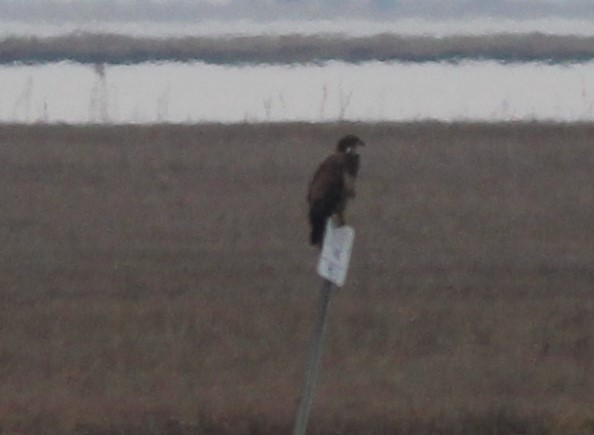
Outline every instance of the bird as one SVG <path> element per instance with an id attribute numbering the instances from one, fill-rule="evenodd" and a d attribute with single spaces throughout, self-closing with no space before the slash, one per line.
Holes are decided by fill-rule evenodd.
<path id="1" fill-rule="evenodd" d="M 309 207 L 309 222 L 311 226 L 310 241 L 311 245 L 321 247 L 324 235 L 327 219 L 335 215 L 338 227 L 346 224 L 344 215 L 347 203 L 351 199 L 355 197 L 355 181 L 359 171 L 360 159 L 357 148 L 366 144 L 354 134 L 348 134 L 337 141 L 336 150 L 319 165 L 308 186 L 307 199 Z"/>

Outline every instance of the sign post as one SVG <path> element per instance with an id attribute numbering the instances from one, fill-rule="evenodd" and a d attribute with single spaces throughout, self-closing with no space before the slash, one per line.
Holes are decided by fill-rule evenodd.
<path id="1" fill-rule="evenodd" d="M 333 288 L 337 286 L 343 286 L 346 278 L 354 236 L 354 231 L 352 227 L 344 226 L 336 228 L 332 219 L 328 218 L 322 250 L 317 268 L 318 273 L 323 279 L 317 319 L 313 333 L 309 358 L 307 364 L 304 383 L 296 416 L 293 435 L 305 435 L 317 380 L 326 328 L 328 310 Z"/>

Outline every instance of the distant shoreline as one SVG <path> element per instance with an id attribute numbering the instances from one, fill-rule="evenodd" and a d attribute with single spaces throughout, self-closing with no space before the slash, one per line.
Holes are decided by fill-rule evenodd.
<path id="1" fill-rule="evenodd" d="M 137 17 L 133 20 L 108 21 L 95 17 L 91 20 L 71 20 L 53 21 L 47 16 L 37 20 L 29 16 L 25 19 L 15 20 L 0 15 L 0 41 L 8 37 L 36 37 L 40 38 L 62 36 L 75 33 L 111 34 L 133 36 L 141 38 L 223 37 L 268 35 L 272 36 L 291 35 L 340 35 L 350 38 L 375 36 L 385 34 L 408 36 L 427 36 L 439 38 L 458 35 L 475 36 L 485 36 L 505 33 L 514 34 L 542 33 L 546 35 L 594 37 L 594 17 L 589 19 L 586 15 L 579 18 L 548 17 L 528 18 L 477 16 L 464 18 L 446 17 L 439 18 L 403 16 L 396 19 L 371 19 L 362 17 L 354 18 L 279 19 L 257 20 L 248 18 L 224 20 L 213 17 L 200 19 L 174 20 L 150 20 Z"/>
<path id="2" fill-rule="evenodd" d="M 470 60 L 494 60 L 507 63 L 523 62 L 576 63 L 588 62 L 594 59 L 594 36 L 550 35 L 540 33 L 476 35 L 451 36 L 439 37 L 390 34 L 356 37 L 347 37 L 335 34 L 319 35 L 269 35 L 214 37 L 185 37 L 157 38 L 137 37 L 107 33 L 73 33 L 68 35 L 49 37 L 8 37 L 0 40 L 0 64 L 22 63 L 27 64 L 40 64 L 67 61 L 86 64 L 133 64 L 149 62 L 190 62 L 199 61 L 211 64 L 267 64 L 320 63 L 331 61 L 358 63 L 370 61 L 395 62 L 456 62 Z"/>

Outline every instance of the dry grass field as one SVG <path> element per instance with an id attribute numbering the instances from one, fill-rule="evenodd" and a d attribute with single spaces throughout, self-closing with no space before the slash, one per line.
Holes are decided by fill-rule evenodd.
<path id="1" fill-rule="evenodd" d="M 594 434 L 594 124 L 335 124 L 221 125 L 136 127 L 0 126 L 0 434 L 125 434 L 274 435 L 290 433 L 314 319 L 320 281 L 314 273 L 316 253 L 307 243 L 305 192 L 310 175 L 340 135 L 351 131 L 366 140 L 356 200 L 346 216 L 357 232 L 349 279 L 332 301 L 326 347 L 310 427 L 313 435 L 446 434 Z"/>

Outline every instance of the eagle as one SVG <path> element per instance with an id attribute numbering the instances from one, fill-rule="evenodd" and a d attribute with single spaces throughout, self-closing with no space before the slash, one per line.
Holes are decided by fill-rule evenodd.
<path id="1" fill-rule="evenodd" d="M 347 201 L 355 196 L 355 180 L 359 170 L 360 160 L 357 148 L 366 144 L 361 139 L 351 133 L 338 140 L 335 152 L 326 158 L 318 167 L 309 185 L 307 199 L 309 206 L 309 221 L 311 226 L 310 243 L 321 248 L 327 219 L 336 214 L 338 227 L 345 224 L 344 214 Z"/>

